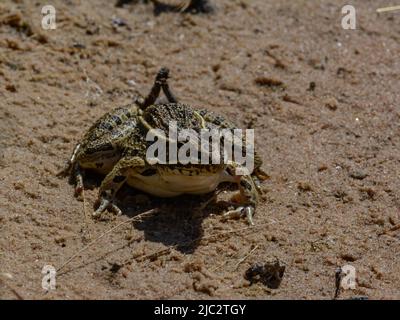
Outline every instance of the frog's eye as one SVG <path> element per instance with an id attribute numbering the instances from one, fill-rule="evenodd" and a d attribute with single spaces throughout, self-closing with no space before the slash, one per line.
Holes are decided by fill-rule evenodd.
<path id="1" fill-rule="evenodd" d="M 89 154 L 93 154 L 99 152 L 109 151 L 114 150 L 114 149 L 111 143 L 104 143 L 106 144 L 102 144 L 93 146 L 87 148 L 86 153 Z"/>
<path id="2" fill-rule="evenodd" d="M 155 169 L 148 169 L 144 171 L 140 174 L 143 176 L 152 176 L 156 174 L 157 172 L 157 170 Z"/>

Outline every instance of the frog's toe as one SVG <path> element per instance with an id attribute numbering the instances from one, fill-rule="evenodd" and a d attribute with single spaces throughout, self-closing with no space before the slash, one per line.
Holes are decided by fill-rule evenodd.
<path id="1" fill-rule="evenodd" d="M 83 199 L 83 187 L 81 186 L 76 186 L 74 192 L 75 197 L 79 200 L 82 201 Z"/>
<path id="2" fill-rule="evenodd" d="M 114 204 L 112 200 L 107 199 L 103 197 L 104 198 L 101 198 L 99 207 L 97 209 L 93 214 L 93 217 L 99 217 L 102 213 L 108 209 L 109 210 L 118 215 L 122 214 L 122 212 L 119 207 L 115 204 Z"/>
<path id="3" fill-rule="evenodd" d="M 226 219 L 232 219 L 246 217 L 249 224 L 250 225 L 254 225 L 253 219 L 254 211 L 254 207 L 250 206 L 244 206 L 246 207 L 241 206 L 233 210 L 231 210 L 223 214 L 223 218 Z"/>
<path id="4" fill-rule="evenodd" d="M 74 174 L 76 183 L 75 190 L 75 196 L 79 199 L 83 199 L 84 184 L 83 181 L 83 175 L 78 165 L 76 165 L 74 169 Z"/>

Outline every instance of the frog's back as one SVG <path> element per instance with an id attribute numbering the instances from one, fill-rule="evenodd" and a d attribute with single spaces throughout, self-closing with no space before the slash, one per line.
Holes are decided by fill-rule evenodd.
<path id="1" fill-rule="evenodd" d="M 213 129 L 217 128 L 222 129 L 235 129 L 239 127 L 235 124 L 235 123 L 216 113 L 205 109 L 199 109 L 198 112 L 204 119 L 206 123 L 207 128 L 209 129 Z"/>
<path id="2" fill-rule="evenodd" d="M 204 127 L 204 122 L 200 115 L 193 108 L 188 105 L 183 104 L 179 103 L 168 103 L 166 104 L 156 104 L 151 106 L 147 108 L 143 116 L 143 120 L 146 124 L 147 128 L 160 129 L 167 133 L 172 123 L 176 123 L 175 124 L 178 130 L 187 129 L 192 129 L 198 131 Z"/>

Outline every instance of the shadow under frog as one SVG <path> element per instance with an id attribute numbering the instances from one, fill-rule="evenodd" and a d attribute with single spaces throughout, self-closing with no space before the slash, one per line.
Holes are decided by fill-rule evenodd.
<path id="1" fill-rule="evenodd" d="M 172 198 L 159 198 L 145 193 L 129 186 L 123 186 L 116 196 L 116 198 L 123 214 L 131 218 L 153 208 L 157 208 L 160 210 L 153 215 L 145 216 L 139 221 L 133 221 L 133 227 L 144 232 L 144 240 L 163 244 L 168 247 L 173 247 L 180 252 L 186 254 L 190 254 L 194 252 L 198 246 L 204 234 L 203 225 L 203 221 L 212 213 L 218 215 L 222 215 L 226 210 L 227 204 L 223 201 L 212 201 L 214 193 L 202 195 L 184 195 Z M 98 188 L 101 182 L 104 177 L 88 170 L 85 174 L 84 186 L 85 190 Z M 223 190 L 231 189 L 235 191 L 234 186 L 227 184 Z M 108 219 L 106 215 L 104 219 Z"/>

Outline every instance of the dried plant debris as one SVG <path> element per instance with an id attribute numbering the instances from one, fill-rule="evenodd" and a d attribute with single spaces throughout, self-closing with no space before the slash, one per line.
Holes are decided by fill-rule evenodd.
<path id="1" fill-rule="evenodd" d="M 29 23 L 23 19 L 23 17 L 22 13 L 18 12 L 13 12 L 6 16 L 1 17 L 1 23 L 5 25 L 7 25 L 13 28 L 18 32 L 25 34 L 27 36 L 32 36 L 33 32 L 31 27 Z"/>
<path id="2" fill-rule="evenodd" d="M 253 81 L 259 86 L 264 87 L 285 87 L 284 83 L 281 80 L 274 78 L 262 76 L 258 77 Z"/>
<path id="3" fill-rule="evenodd" d="M 149 3 L 147 2 L 152 2 L 154 6 L 154 10 L 155 14 L 159 14 L 163 12 L 179 12 L 202 13 L 209 13 L 213 12 L 214 8 L 209 2 L 208 0 L 143 0 L 142 2 Z M 121 7 L 125 4 L 132 3 L 136 4 L 142 1 L 136 0 L 118 0 L 116 4 L 117 7 Z"/>
<path id="4" fill-rule="evenodd" d="M 280 285 L 284 275 L 285 270 L 286 266 L 279 264 L 281 263 L 277 260 L 272 263 L 259 264 L 259 263 L 254 264 L 246 271 L 245 275 L 245 279 L 249 281 L 252 284 L 260 282 L 267 286 L 268 288 L 273 289 L 277 289 Z"/>

